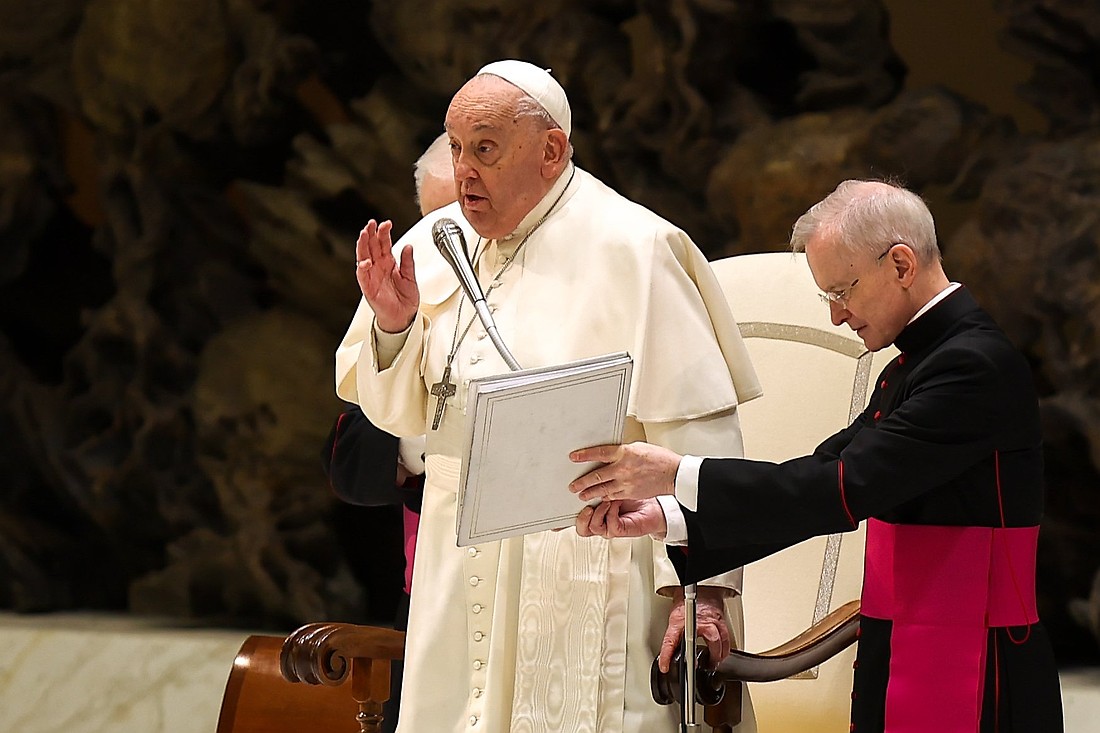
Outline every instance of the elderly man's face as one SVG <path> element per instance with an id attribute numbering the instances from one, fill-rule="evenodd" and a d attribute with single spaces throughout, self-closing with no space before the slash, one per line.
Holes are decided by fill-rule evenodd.
<path id="1" fill-rule="evenodd" d="M 516 87 L 497 77 L 486 75 L 473 78 L 456 94 L 447 112 L 445 127 L 451 139 L 455 181 L 461 208 L 466 218 L 480 235 L 487 238 L 501 238 L 511 233 L 549 190 L 560 170 L 547 165 L 549 132 L 530 116 L 515 117 L 516 102 L 522 94 Z"/>
<path id="2" fill-rule="evenodd" d="M 895 276 L 896 270 L 889 254 L 890 242 L 884 243 L 884 256 L 877 258 L 869 253 L 854 253 L 828 235 L 819 233 L 806 244 L 807 261 L 817 285 L 824 293 L 842 296 L 829 301 L 832 322 L 836 325 L 847 324 L 861 339 L 869 350 L 877 351 L 893 343 L 912 315 L 905 293 Z"/>

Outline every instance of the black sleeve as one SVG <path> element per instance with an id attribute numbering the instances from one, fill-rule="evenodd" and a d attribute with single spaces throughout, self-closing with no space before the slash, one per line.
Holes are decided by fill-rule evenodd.
<path id="1" fill-rule="evenodd" d="M 688 520 L 688 546 L 667 546 L 668 556 L 674 567 L 682 584 L 697 583 L 766 557 L 789 546 L 789 543 L 782 542 L 767 544 L 744 544 L 733 547 L 722 547 L 715 549 L 708 547 L 702 534 L 698 531 L 697 524 Z M 681 507 L 686 517 L 692 513 Z"/>
<path id="2" fill-rule="evenodd" d="M 322 452 L 322 465 L 334 493 L 344 501 L 355 504 L 373 506 L 401 504 L 403 500 L 402 490 L 396 485 L 398 452 L 398 438 L 374 426 L 356 405 L 352 405 L 337 417 Z"/>
<path id="3" fill-rule="evenodd" d="M 853 530 L 861 520 L 885 512 L 953 478 L 992 451 L 996 424 L 1003 420 L 999 406 L 998 371 L 995 364 L 976 350 L 956 349 L 926 363 L 928 367 L 911 395 L 887 416 L 871 426 L 864 417 L 822 443 L 814 454 L 780 463 L 735 459 L 705 459 L 700 467 L 698 513 L 684 513 L 689 532 L 688 575 L 695 576 L 697 564 L 703 577 L 720 567 L 732 568 L 814 536 Z"/>
<path id="4" fill-rule="evenodd" d="M 826 439 L 814 449 L 814 455 L 828 459 L 836 459 L 840 457 L 841 452 L 868 423 L 871 419 L 869 413 L 871 408 L 867 408 L 847 427 Z"/>

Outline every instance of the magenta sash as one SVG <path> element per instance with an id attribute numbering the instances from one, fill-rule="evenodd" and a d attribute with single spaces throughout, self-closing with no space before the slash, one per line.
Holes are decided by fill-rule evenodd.
<path id="1" fill-rule="evenodd" d="M 412 577 L 413 567 L 420 515 L 403 505 L 403 528 L 405 563 L 404 579 L 405 583 L 403 591 L 407 594 L 411 594 Z"/>
<path id="2" fill-rule="evenodd" d="M 987 630 L 992 627 L 1029 625 L 1038 621 L 1035 597 L 1035 553 L 1039 527 L 1003 528 L 902 525 L 868 519 L 861 615 L 892 621 L 890 669 L 886 696 L 885 733 L 976 733 L 979 725 L 986 664 Z"/>

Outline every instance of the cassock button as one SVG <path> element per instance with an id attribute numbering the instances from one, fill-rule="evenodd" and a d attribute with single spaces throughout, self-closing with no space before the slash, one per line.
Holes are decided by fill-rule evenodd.
<path id="1" fill-rule="evenodd" d="M 904 354 L 900 354 L 898 358 L 898 364 L 901 365 L 905 363 L 906 357 Z"/>
<path id="2" fill-rule="evenodd" d="M 480 660 L 474 660 L 473 665 L 472 665 L 474 670 L 481 670 L 484 665 L 484 663 Z"/>
<path id="3" fill-rule="evenodd" d="M 480 362 L 482 358 L 480 354 L 476 354 L 471 355 L 469 361 L 470 364 L 476 364 Z"/>
<path id="4" fill-rule="evenodd" d="M 474 557 L 478 556 L 479 552 L 477 548 L 475 547 L 470 547 L 468 550 L 468 554 L 470 557 Z"/>
<path id="5" fill-rule="evenodd" d="M 851 722 L 849 730 L 850 732 L 854 732 L 856 730 L 856 726 L 853 722 L 852 724 Z"/>
<path id="6" fill-rule="evenodd" d="M 858 669 L 859 665 L 859 660 L 857 659 L 853 661 L 853 665 L 852 666 L 853 670 Z"/>
<path id="7" fill-rule="evenodd" d="M 483 695 L 483 690 L 480 688 L 474 688 L 472 692 L 474 698 L 479 698 Z"/>
<path id="8" fill-rule="evenodd" d="M 873 419 L 877 421 L 881 418 L 881 411 L 876 411 L 874 414 Z"/>
<path id="9" fill-rule="evenodd" d="M 477 631 L 472 635 L 474 640 L 479 642 L 483 640 L 484 636 L 483 632 Z"/>
<path id="10" fill-rule="evenodd" d="M 483 606 L 480 604 L 474 604 L 471 608 L 472 612 L 475 614 L 479 614 L 483 610 Z"/>
<path id="11" fill-rule="evenodd" d="M 470 716 L 469 721 L 470 725 L 473 726 L 477 724 L 478 720 L 477 716 Z"/>
<path id="12" fill-rule="evenodd" d="M 888 386 L 888 382 L 885 380 L 883 380 L 880 385 L 881 388 L 884 389 Z"/>
<path id="13" fill-rule="evenodd" d="M 470 577 L 469 582 L 471 586 L 477 586 L 480 582 L 480 578 L 476 577 L 477 576 L 474 576 Z"/>

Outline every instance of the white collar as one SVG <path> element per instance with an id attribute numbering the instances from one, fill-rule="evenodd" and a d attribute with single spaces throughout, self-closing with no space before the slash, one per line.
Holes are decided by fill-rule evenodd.
<path id="1" fill-rule="evenodd" d="M 912 317 L 908 323 L 911 324 L 961 286 L 959 282 L 952 282 L 931 299 Z"/>

